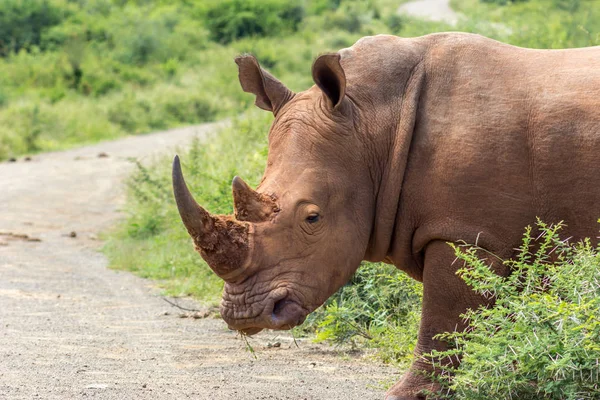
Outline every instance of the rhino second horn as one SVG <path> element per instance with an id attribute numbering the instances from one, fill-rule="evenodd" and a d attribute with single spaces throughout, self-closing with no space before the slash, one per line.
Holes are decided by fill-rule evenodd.
<path id="1" fill-rule="evenodd" d="M 214 224 L 213 217 L 197 203 L 191 194 L 185 182 L 181 168 L 179 157 L 175 156 L 173 163 L 172 178 L 174 194 L 180 216 L 188 232 L 196 242 L 199 242 L 205 231 L 214 229 Z"/>
<path id="2" fill-rule="evenodd" d="M 239 177 L 235 176 L 232 182 L 232 191 L 234 200 L 235 218 L 241 221 L 258 222 L 266 220 L 277 208 L 275 202 L 268 196 L 255 191 Z"/>

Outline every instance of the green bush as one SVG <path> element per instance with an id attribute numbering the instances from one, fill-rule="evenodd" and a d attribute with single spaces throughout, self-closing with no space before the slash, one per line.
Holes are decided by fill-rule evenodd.
<path id="1" fill-rule="evenodd" d="M 141 65 L 147 63 L 151 58 L 155 57 L 157 53 L 163 49 L 163 42 L 166 35 L 164 31 L 164 27 L 154 21 L 145 21 L 135 25 L 135 32 L 122 36 L 119 44 L 121 48 L 118 57 L 119 60 L 127 64 L 136 64 Z"/>
<path id="2" fill-rule="evenodd" d="M 341 5 L 341 0 L 313 0 L 308 2 L 307 7 L 307 13 L 313 15 L 317 15 L 327 11 L 334 11 Z"/>
<path id="3" fill-rule="evenodd" d="M 0 56 L 5 56 L 13 52 L 17 52 L 22 49 L 28 49 L 34 46 L 40 46 L 43 32 L 49 28 L 58 24 L 69 15 L 69 9 L 60 2 L 47 0 L 0 0 Z"/>
<path id="4" fill-rule="evenodd" d="M 547 225 L 538 222 L 539 235 L 532 236 L 531 228 L 527 229 L 519 254 L 515 259 L 504 262 L 514 271 L 509 277 L 503 278 L 493 273 L 477 247 L 465 246 L 455 247 L 457 257 L 465 263 L 458 273 L 472 288 L 486 297 L 495 299 L 495 306 L 468 311 L 465 315 L 470 327 L 464 332 L 449 333 L 441 336 L 454 344 L 454 348 L 440 356 L 463 359 L 458 369 L 445 370 L 454 378 L 446 385 L 454 394 L 451 398 L 475 400 L 494 399 L 551 400 L 600 399 L 600 249 L 592 246 L 589 240 L 573 245 L 559 237 L 560 225 Z"/>
<path id="5" fill-rule="evenodd" d="M 28 104 L 21 104 L 19 105 L 10 107 L 4 110 L 0 123 L 4 120 L 19 120 L 20 123 L 16 125 L 5 125 L 0 128 L 0 133 L 7 132 L 4 134 L 0 134 L 4 143 L 2 147 L 7 147 L 17 149 L 21 152 L 36 152 L 41 146 L 40 141 L 47 130 L 52 130 L 60 124 L 55 115 L 50 114 L 47 108 L 36 105 Z"/>
<path id="6" fill-rule="evenodd" d="M 327 340 L 337 344 L 376 348 L 380 357 L 385 361 L 408 366 L 417 340 L 418 325 L 420 320 L 422 289 L 421 284 L 408 276 L 394 266 L 381 263 L 365 263 L 358 270 L 350 281 L 327 301 L 324 306 L 309 316 L 302 329 L 309 332 L 316 329 L 318 341 Z"/>
<path id="7" fill-rule="evenodd" d="M 512 3 L 507 6 L 499 7 L 495 4 L 483 3 L 479 0 L 456 0 L 451 3 L 456 10 L 467 16 L 456 26 L 459 30 L 478 33 L 515 45 L 523 47 L 546 49 L 568 48 L 592 46 L 600 44 L 600 0 L 589 0 L 585 2 L 574 0 L 532 0 Z"/>
<path id="8" fill-rule="evenodd" d="M 378 18 L 378 11 L 371 2 L 363 1 L 358 1 L 354 2 L 342 2 L 340 6 L 333 12 L 327 15 L 326 23 L 331 27 L 347 31 L 353 33 L 357 33 L 361 31 L 364 26 L 369 24 L 374 19 Z"/>
<path id="9" fill-rule="evenodd" d="M 385 23 L 389 29 L 393 32 L 399 32 L 402 28 L 403 26 L 406 22 L 403 16 L 396 14 L 392 14 L 385 19 Z"/>
<path id="10" fill-rule="evenodd" d="M 205 22 L 211 34 L 212 39 L 220 43 L 227 43 L 247 36 L 273 36 L 295 31 L 304 16 L 304 9 L 300 1 L 270 0 L 210 0 L 203 11 Z"/>
<path id="11" fill-rule="evenodd" d="M 7 105 L 8 99 L 8 95 L 0 87 L 0 108 L 2 108 L 6 103 Z M 1 156 L 0 158 L 1 160 Z"/>
<path id="12" fill-rule="evenodd" d="M 114 101 L 108 111 L 108 120 L 118 125 L 125 131 L 138 133 L 186 124 L 192 124 L 211 120 L 218 114 L 214 101 L 204 93 L 200 92 L 195 93 L 181 88 L 169 85 L 160 87 L 149 93 L 128 92 L 118 100 Z"/>
<path id="13" fill-rule="evenodd" d="M 514 3 L 527 1 L 529 0 L 481 0 L 482 2 L 487 3 L 494 3 L 500 5 L 505 5 L 510 3 Z"/>

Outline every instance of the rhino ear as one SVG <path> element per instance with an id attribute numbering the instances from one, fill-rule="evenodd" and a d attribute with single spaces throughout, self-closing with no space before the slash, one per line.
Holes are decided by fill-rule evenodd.
<path id="1" fill-rule="evenodd" d="M 251 55 L 243 55 L 235 58 L 235 61 L 238 66 L 240 83 L 244 91 L 256 95 L 255 104 L 260 108 L 272 112 L 276 115 L 279 110 L 294 96 L 293 92 L 261 67 L 255 57 Z"/>
<path id="2" fill-rule="evenodd" d="M 333 107 L 336 108 L 342 101 L 345 95 L 346 85 L 346 79 L 344 71 L 340 63 L 340 56 L 337 52 L 330 54 L 324 54 L 318 57 L 313 64 L 312 71 L 313 80 L 329 99 L 331 102 Z"/>

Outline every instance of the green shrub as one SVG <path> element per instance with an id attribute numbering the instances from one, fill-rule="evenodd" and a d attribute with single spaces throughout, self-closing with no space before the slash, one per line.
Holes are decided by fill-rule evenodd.
<path id="1" fill-rule="evenodd" d="M 326 22 L 330 27 L 339 29 L 354 33 L 360 32 L 364 25 L 368 25 L 377 15 L 377 11 L 372 2 L 362 1 L 357 1 L 355 2 L 342 2 L 339 8 L 337 8 L 335 12 L 328 14 Z"/>
<path id="2" fill-rule="evenodd" d="M 564 10 L 571 13 L 579 10 L 581 4 L 581 0 L 553 0 L 553 4 L 555 8 Z"/>
<path id="3" fill-rule="evenodd" d="M 48 130 L 52 131 L 60 123 L 55 116 L 48 112 L 48 108 L 30 104 L 20 104 L 3 110 L 0 120 L 0 125 L 3 120 L 14 121 L 19 121 L 19 123 L 14 125 L 4 125 L 2 128 L 6 133 L 0 136 L 5 136 L 4 145 L 8 145 L 11 149 L 18 149 L 19 152 L 24 153 L 34 152 L 39 150 L 41 146 L 39 142 L 41 138 Z"/>
<path id="4" fill-rule="evenodd" d="M 12 87 L 23 87 L 41 89 L 64 85 L 66 76 L 70 74 L 70 68 L 65 58 L 60 53 L 41 53 L 38 49 L 34 49 L 30 52 L 23 50 L 16 54 L 13 54 L 4 59 L 1 65 L 2 69 L 0 76 L 0 81 L 6 90 Z"/>
<path id="5" fill-rule="evenodd" d="M 0 108 L 2 108 L 6 103 L 7 105 L 8 100 L 8 96 L 5 91 L 2 90 L 2 88 L 0 88 Z M 1 156 L 0 158 L 1 160 Z"/>
<path id="6" fill-rule="evenodd" d="M 211 0 L 204 7 L 203 13 L 206 24 L 211 34 L 212 39 L 220 43 L 227 43 L 247 36 L 272 36 L 296 30 L 304 15 L 304 9 L 300 1 L 269 0 Z"/>
<path id="7" fill-rule="evenodd" d="M 420 316 L 422 289 L 421 284 L 408 276 L 394 266 L 381 263 L 365 263 L 358 270 L 350 281 L 328 300 L 323 307 L 311 314 L 302 329 L 306 331 L 316 330 L 318 341 L 327 340 L 337 344 L 350 344 L 355 347 L 359 345 L 376 348 L 379 356 L 385 361 L 407 366 L 411 359 L 416 341 Z"/>
<path id="8" fill-rule="evenodd" d="M 307 13 L 313 15 L 317 15 L 322 13 L 326 11 L 334 11 L 341 5 L 341 0 L 313 0 L 308 2 L 307 7 Z"/>
<path id="9" fill-rule="evenodd" d="M 40 46 L 43 32 L 49 28 L 58 24 L 68 16 L 71 11 L 61 3 L 56 1 L 44 0 L 0 0 L 0 56 L 5 56 L 13 52 L 17 52 L 22 49 L 28 49 L 34 46 Z"/>
<path id="10" fill-rule="evenodd" d="M 514 3 L 527 1 L 529 0 L 481 0 L 482 2 L 487 3 L 494 3 L 500 5 L 505 5 L 510 3 Z"/>
<path id="11" fill-rule="evenodd" d="M 100 16 L 78 13 L 59 25 L 50 28 L 43 32 L 41 40 L 41 47 L 46 51 L 58 51 L 70 41 L 75 40 L 79 40 L 87 43 L 91 42 L 100 43 L 106 42 L 110 40 L 110 32 L 111 26 L 106 19 Z"/>
<path id="12" fill-rule="evenodd" d="M 453 7 L 469 18 L 460 21 L 458 26 L 459 30 L 478 33 L 509 43 L 523 47 L 547 49 L 582 47 L 600 44 L 600 1 L 592 0 L 581 2 L 574 0 L 555 0 L 551 1 L 533 0 L 521 2 L 515 2 L 505 7 L 499 7 L 495 4 L 483 3 L 479 0 L 453 1 Z"/>
<path id="13" fill-rule="evenodd" d="M 146 63 L 160 51 L 163 47 L 162 43 L 166 35 L 163 31 L 163 27 L 159 24 L 153 21 L 145 21 L 135 25 L 135 32 L 122 36 L 120 45 L 122 48 L 121 53 L 116 57 L 121 61 L 128 64 L 136 64 L 141 65 Z"/>
<path id="14" fill-rule="evenodd" d="M 136 65 L 142 65 L 155 60 L 164 61 L 168 50 L 165 46 L 166 39 L 172 30 L 175 23 L 171 21 L 167 18 L 157 17 L 152 18 L 148 16 L 149 10 L 145 8 L 138 8 L 128 7 L 123 10 L 123 16 L 113 25 L 111 34 L 112 40 L 115 46 L 115 58 L 122 63 Z"/>
<path id="15" fill-rule="evenodd" d="M 464 262 L 464 267 L 458 272 L 469 285 L 484 296 L 495 299 L 495 306 L 468 311 L 465 315 L 470 327 L 464 332 L 449 333 L 442 336 L 454 344 L 454 348 L 441 356 L 463 359 L 459 368 L 446 370 L 453 378 L 447 386 L 454 392 L 453 398 L 474 400 L 483 399 L 600 399 L 600 250 L 592 246 L 589 239 L 574 246 L 559 237 L 560 225 L 547 225 L 538 222 L 539 234 L 532 236 L 531 228 L 527 229 L 519 254 L 515 259 L 504 262 L 514 271 L 509 277 L 503 278 L 493 273 L 477 248 L 468 246 L 455 247 L 457 257 Z"/>
<path id="16" fill-rule="evenodd" d="M 114 101 L 109 108 L 108 117 L 111 122 L 117 124 L 125 131 L 138 133 L 186 124 L 192 124 L 211 120 L 218 114 L 213 99 L 201 92 L 193 92 L 173 86 L 162 86 L 148 93 L 138 93 L 134 91 L 128 92 L 118 100 Z"/>
<path id="17" fill-rule="evenodd" d="M 403 16 L 396 14 L 392 14 L 385 19 L 385 23 L 389 29 L 393 32 L 398 32 L 402 29 L 405 22 Z"/>

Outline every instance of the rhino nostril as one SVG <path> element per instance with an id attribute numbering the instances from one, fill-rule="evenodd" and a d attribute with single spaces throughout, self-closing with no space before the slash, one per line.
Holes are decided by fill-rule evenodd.
<path id="1" fill-rule="evenodd" d="M 278 318 L 285 308 L 286 304 L 290 303 L 290 301 L 285 299 L 280 299 L 282 300 L 278 300 L 274 305 L 273 311 L 273 315 Z"/>
<path id="2" fill-rule="evenodd" d="M 302 323 L 306 317 L 306 313 L 302 307 L 294 301 L 285 298 L 275 302 L 271 316 L 271 322 L 273 325 L 272 329 L 289 329 Z"/>

